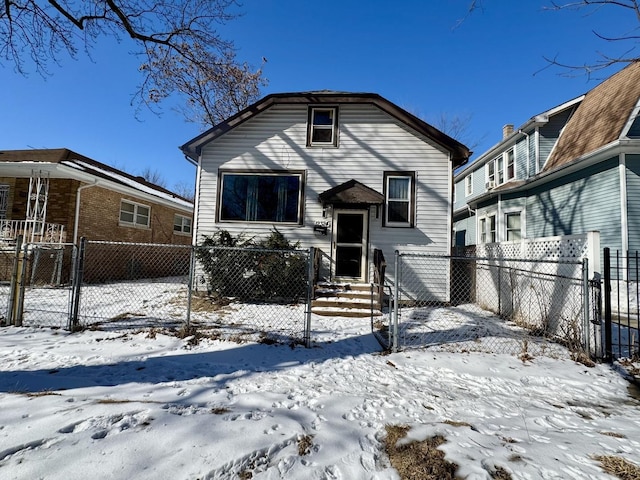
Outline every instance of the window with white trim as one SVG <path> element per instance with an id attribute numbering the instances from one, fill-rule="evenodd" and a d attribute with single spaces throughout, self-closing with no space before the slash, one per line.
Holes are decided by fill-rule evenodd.
<path id="1" fill-rule="evenodd" d="M 307 146 L 338 146 L 337 134 L 338 130 L 338 107 L 310 107 L 308 118 Z"/>
<path id="2" fill-rule="evenodd" d="M 517 241 L 521 240 L 522 236 L 521 219 L 521 212 L 511 212 L 505 214 L 505 221 L 506 241 Z"/>
<path id="3" fill-rule="evenodd" d="M 121 200 L 120 215 L 120 224 L 130 226 L 148 228 L 150 224 L 150 207 L 145 205 L 139 204 L 125 200 Z"/>
<path id="4" fill-rule="evenodd" d="M 473 176 L 472 178 L 473 173 L 472 172 L 466 177 L 465 178 L 465 194 L 466 196 L 470 196 L 473 192 Z"/>
<path id="5" fill-rule="evenodd" d="M 493 188 L 514 179 L 515 177 L 515 156 L 513 148 L 507 151 L 487 163 L 485 168 L 486 174 L 487 188 Z"/>
<path id="6" fill-rule="evenodd" d="M 496 242 L 496 215 L 488 215 L 490 216 L 483 217 L 479 219 L 479 239 L 480 243 L 492 243 Z"/>
<path id="7" fill-rule="evenodd" d="M 230 172 L 220 172 L 220 191 L 218 217 L 221 221 L 260 222 L 277 223 L 302 223 L 303 187 L 303 173 L 277 172 L 250 173 Z"/>
<path id="8" fill-rule="evenodd" d="M 177 214 L 175 214 L 174 217 L 174 228 L 173 226 L 174 233 L 191 234 L 192 230 L 192 219 L 189 217 Z"/>
<path id="9" fill-rule="evenodd" d="M 414 208 L 414 184 L 415 174 L 412 172 L 384 172 L 384 179 L 385 203 L 385 226 L 398 227 L 412 227 L 414 220 L 413 210 Z"/>

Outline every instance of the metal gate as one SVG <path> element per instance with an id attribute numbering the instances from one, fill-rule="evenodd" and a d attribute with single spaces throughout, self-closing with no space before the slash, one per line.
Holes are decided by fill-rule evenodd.
<path id="1" fill-rule="evenodd" d="M 604 327 L 603 331 L 604 339 L 605 358 L 612 360 L 623 358 L 640 359 L 640 330 L 639 326 L 640 314 L 639 304 L 640 296 L 640 252 L 629 252 L 625 254 L 617 250 L 613 256 L 609 248 L 604 248 L 604 290 L 603 294 L 604 306 Z"/>

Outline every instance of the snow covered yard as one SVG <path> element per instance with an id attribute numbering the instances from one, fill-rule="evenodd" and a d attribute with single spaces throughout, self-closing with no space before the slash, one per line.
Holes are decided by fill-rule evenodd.
<path id="1" fill-rule="evenodd" d="M 630 395 L 627 382 L 607 365 L 589 367 L 570 361 L 568 352 L 558 348 L 552 356 L 536 357 L 524 362 L 515 355 L 500 355 L 455 348 L 412 350 L 389 355 L 382 355 L 367 320 L 313 316 L 313 348 L 252 342 L 238 343 L 207 338 L 179 338 L 153 330 L 97 330 L 72 334 L 59 330 L 11 327 L 0 330 L 0 477 L 8 479 L 42 478 L 71 480 L 88 478 L 141 479 L 224 479 L 248 478 L 281 479 L 399 479 L 383 450 L 386 425 L 409 425 L 409 438 L 420 440 L 438 434 L 447 440 L 441 447 L 448 460 L 457 464 L 459 478 L 489 478 L 499 467 L 513 478 L 584 479 L 616 478 L 606 475 L 592 456 L 613 455 L 637 462 L 640 457 L 640 403 Z"/>

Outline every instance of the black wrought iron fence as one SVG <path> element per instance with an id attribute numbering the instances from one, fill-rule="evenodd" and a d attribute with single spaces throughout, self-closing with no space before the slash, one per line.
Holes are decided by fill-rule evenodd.
<path id="1" fill-rule="evenodd" d="M 603 282 L 604 324 L 604 343 L 605 357 L 612 360 L 623 358 L 635 360 L 640 360 L 640 330 L 639 326 L 640 316 L 640 252 L 628 252 L 624 253 L 619 251 L 612 253 L 609 248 L 604 248 L 604 278 Z"/>

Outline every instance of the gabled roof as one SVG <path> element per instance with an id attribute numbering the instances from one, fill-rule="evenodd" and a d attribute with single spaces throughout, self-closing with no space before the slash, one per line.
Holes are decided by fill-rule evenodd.
<path id="1" fill-rule="evenodd" d="M 640 62 L 634 62 L 607 79 L 587 93 L 584 99 L 566 125 L 544 167 L 543 171 L 549 171 L 599 149 L 619 139 L 630 116 L 640 97 Z"/>
<path id="2" fill-rule="evenodd" d="M 196 163 L 202 147 L 254 116 L 277 104 L 373 104 L 402 123 L 433 141 L 451 154 L 454 167 L 462 165 L 467 162 L 471 153 L 466 146 L 398 106 L 375 93 L 360 93 L 325 91 L 282 93 L 269 95 L 191 140 L 180 147 L 184 154 Z"/>
<path id="3" fill-rule="evenodd" d="M 382 194 L 354 179 L 352 179 L 344 183 L 319 194 L 319 199 L 324 205 L 345 204 L 359 204 L 376 205 L 383 204 L 385 199 Z"/>
<path id="4" fill-rule="evenodd" d="M 75 178 L 85 182 L 89 178 L 105 181 L 112 186 L 119 186 L 123 189 L 133 190 L 145 195 L 149 195 L 183 208 L 192 209 L 193 205 L 190 201 L 165 188 L 149 182 L 141 177 L 132 175 L 65 148 L 56 149 L 2 150 L 0 150 L 0 172 L 7 173 L 11 176 L 30 176 L 32 170 L 39 164 L 49 167 L 47 170 L 53 178 Z"/>

